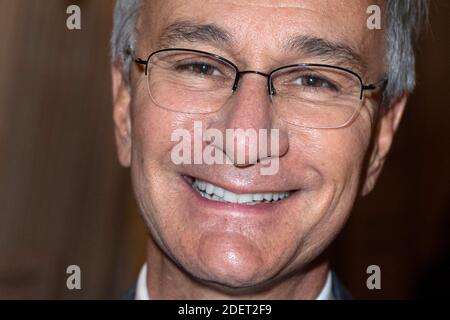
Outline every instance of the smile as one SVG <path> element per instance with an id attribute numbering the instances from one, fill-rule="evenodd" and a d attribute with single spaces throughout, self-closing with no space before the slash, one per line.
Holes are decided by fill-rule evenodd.
<path id="1" fill-rule="evenodd" d="M 268 203 L 277 202 L 282 200 L 288 198 L 291 193 L 292 192 L 256 193 L 238 194 L 222 188 L 208 182 L 197 179 L 193 180 L 192 185 L 193 189 L 199 193 L 203 197 L 213 201 L 235 203 L 246 205 L 255 205 L 261 203 Z"/>

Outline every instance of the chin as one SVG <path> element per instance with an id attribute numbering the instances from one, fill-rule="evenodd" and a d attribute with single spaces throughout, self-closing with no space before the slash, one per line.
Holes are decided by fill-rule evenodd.
<path id="1" fill-rule="evenodd" d="M 235 289 L 258 286 L 274 276 L 278 271 L 281 266 L 280 261 L 275 259 L 262 248 L 258 246 L 257 242 L 241 234 L 212 231 L 205 231 L 192 249 L 185 248 L 184 257 L 189 257 L 189 261 L 185 261 L 186 269 L 189 273 L 195 276 L 205 282 L 231 289 Z"/>

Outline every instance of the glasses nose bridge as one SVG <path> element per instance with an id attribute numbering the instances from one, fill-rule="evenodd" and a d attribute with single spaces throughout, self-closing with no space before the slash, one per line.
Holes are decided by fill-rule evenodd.
<path id="1" fill-rule="evenodd" d="M 262 72 L 254 70 L 245 70 L 243 71 L 239 71 L 236 73 L 236 77 L 232 88 L 233 91 L 236 91 L 238 87 L 241 76 L 247 74 L 256 74 L 264 77 L 267 78 L 267 87 L 268 93 L 269 95 L 273 95 L 275 94 L 275 90 L 273 86 L 271 78 L 271 74 L 269 74 Z"/>

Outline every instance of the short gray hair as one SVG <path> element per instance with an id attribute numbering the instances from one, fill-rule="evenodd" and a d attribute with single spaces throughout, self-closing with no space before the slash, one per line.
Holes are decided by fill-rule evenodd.
<path id="1" fill-rule="evenodd" d="M 386 11 L 387 31 L 385 35 L 386 41 L 386 58 L 387 68 L 386 72 L 388 80 L 387 86 L 384 93 L 384 104 L 387 105 L 395 98 L 399 96 L 405 91 L 412 92 L 416 82 L 414 46 L 422 28 L 426 23 L 428 15 L 428 0 L 386 0 Z M 125 79 L 129 81 L 130 74 L 131 58 L 127 53 L 130 48 L 134 48 L 136 40 L 136 25 L 142 0 L 117 0 L 115 5 L 112 38 L 111 37 L 112 58 L 114 62 L 120 62 Z"/>
<path id="2" fill-rule="evenodd" d="M 120 63 L 124 77 L 128 84 L 130 77 L 130 71 L 132 60 L 132 58 L 129 54 L 129 50 L 131 50 L 135 47 L 136 39 L 136 26 L 139 15 L 139 11 L 142 1 L 143 0 L 116 0 L 114 10 L 113 23 L 113 27 L 111 39 L 111 54 L 113 63 Z"/>

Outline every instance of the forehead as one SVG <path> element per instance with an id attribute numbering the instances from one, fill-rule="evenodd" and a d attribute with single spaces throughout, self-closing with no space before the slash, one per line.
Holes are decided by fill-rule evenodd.
<path id="1" fill-rule="evenodd" d="M 342 43 L 356 49 L 359 54 L 368 58 L 380 55 L 381 32 L 375 32 L 367 28 L 367 20 L 369 16 L 367 9 L 370 4 L 379 4 L 382 8 L 382 1 L 356 0 L 349 1 L 329 0 L 285 0 L 281 1 L 267 0 L 192 0 L 188 1 L 178 0 L 146 0 L 139 24 L 140 40 L 147 42 L 149 49 L 154 50 L 159 49 L 161 33 L 170 25 L 178 21 L 187 21 L 200 24 L 213 24 L 218 26 L 229 34 L 235 51 L 249 55 L 258 56 L 262 53 L 266 55 L 275 54 L 294 37 L 305 35 Z"/>

